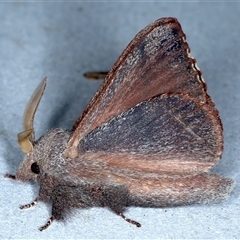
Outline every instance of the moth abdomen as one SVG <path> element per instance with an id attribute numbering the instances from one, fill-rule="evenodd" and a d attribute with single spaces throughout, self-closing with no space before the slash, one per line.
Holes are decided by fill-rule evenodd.
<path id="1" fill-rule="evenodd" d="M 186 205 L 197 204 L 201 204 L 214 203 L 218 202 L 227 198 L 229 194 L 232 190 L 234 186 L 234 181 L 231 179 L 222 177 L 217 175 L 207 173 L 204 173 L 191 176 L 178 176 L 161 178 L 154 180 L 149 180 L 145 182 L 138 183 L 134 182 L 129 188 L 130 193 L 129 198 L 129 205 L 139 206 L 144 207 L 166 207 Z"/>

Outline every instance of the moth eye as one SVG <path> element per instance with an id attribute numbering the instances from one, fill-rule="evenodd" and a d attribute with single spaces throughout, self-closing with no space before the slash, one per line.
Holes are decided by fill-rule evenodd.
<path id="1" fill-rule="evenodd" d="M 31 166 L 31 171 L 36 174 L 39 174 L 40 173 L 40 169 L 38 164 L 36 163 L 38 162 L 34 162 Z"/>

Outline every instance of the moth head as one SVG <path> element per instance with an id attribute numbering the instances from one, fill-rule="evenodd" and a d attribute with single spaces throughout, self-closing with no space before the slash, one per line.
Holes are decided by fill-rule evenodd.
<path id="1" fill-rule="evenodd" d="M 40 160 L 36 158 L 35 154 L 32 152 L 25 155 L 23 160 L 20 164 L 18 171 L 16 175 L 16 179 L 21 181 L 25 181 L 32 180 L 37 181 L 37 180 L 40 176 L 42 172 L 41 158 Z"/>
<path id="2" fill-rule="evenodd" d="M 34 116 L 38 107 L 39 103 L 41 99 L 46 86 L 46 78 L 44 78 L 40 83 L 33 93 L 26 106 L 23 117 L 23 132 L 19 133 L 17 136 L 18 139 L 18 143 L 22 151 L 26 154 L 23 161 L 20 165 L 17 175 L 16 174 L 17 179 L 22 180 L 28 180 L 33 178 L 36 177 L 35 175 L 40 173 L 40 167 L 39 167 L 37 162 L 34 160 L 34 156 L 33 152 L 35 139 L 34 134 L 34 129 L 33 124 L 34 120 Z"/>

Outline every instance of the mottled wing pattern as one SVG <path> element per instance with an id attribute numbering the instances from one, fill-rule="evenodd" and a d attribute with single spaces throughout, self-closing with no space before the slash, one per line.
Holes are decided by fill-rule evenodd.
<path id="1" fill-rule="evenodd" d="M 195 59 L 191 58 L 189 53 L 190 51 L 189 47 L 185 40 L 185 36 L 178 21 L 174 18 L 162 18 L 152 23 L 137 34 L 121 55 L 109 73 L 99 89 L 73 127 L 74 132 L 68 144 L 68 156 L 73 156 L 70 151 L 76 150 L 80 140 L 91 131 L 105 122 L 127 110 L 141 102 L 162 93 L 184 93 L 214 107 L 214 105 L 206 93 L 206 86 L 201 76 L 201 73 L 197 67 Z"/>

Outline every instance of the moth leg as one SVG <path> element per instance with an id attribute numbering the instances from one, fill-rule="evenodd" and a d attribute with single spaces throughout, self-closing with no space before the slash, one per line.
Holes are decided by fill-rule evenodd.
<path id="1" fill-rule="evenodd" d="M 40 187 L 39 194 L 37 198 L 32 202 L 28 204 L 20 206 L 20 209 L 26 209 L 30 208 L 34 206 L 38 203 L 38 201 L 42 200 L 45 201 L 43 200 L 48 200 L 50 199 L 46 197 L 51 195 L 50 194 L 48 190 L 49 189 L 45 187 L 49 185 L 47 184 L 49 179 L 46 176 L 42 182 L 41 181 Z"/>
<path id="2" fill-rule="evenodd" d="M 40 231 L 42 231 L 48 228 L 52 222 L 55 218 L 54 216 L 51 216 L 49 220 L 48 220 L 46 224 L 39 228 Z"/>
<path id="3" fill-rule="evenodd" d="M 5 178 L 9 178 L 13 180 L 16 180 L 16 176 L 15 175 L 5 174 L 4 176 Z"/>
<path id="4" fill-rule="evenodd" d="M 141 224 L 138 222 L 133 220 L 126 217 L 124 217 L 126 216 L 122 214 L 124 213 L 119 212 L 121 213 L 116 212 L 116 214 L 118 214 L 120 216 L 126 221 L 132 224 L 138 226 L 136 227 L 141 227 Z"/>
<path id="5" fill-rule="evenodd" d="M 87 79 L 95 80 L 104 79 L 108 73 L 109 72 L 86 72 L 88 73 L 84 73 L 84 77 L 89 78 Z"/>
<path id="6" fill-rule="evenodd" d="M 26 209 L 30 208 L 34 206 L 38 203 L 39 198 L 37 197 L 34 201 L 29 204 L 24 205 L 20 206 L 20 209 Z"/>
<path id="7" fill-rule="evenodd" d="M 97 189 L 101 189 L 101 193 L 102 197 L 101 201 L 103 204 L 103 205 L 108 207 L 109 208 L 118 215 L 120 216 L 126 221 L 132 224 L 138 226 L 136 227 L 141 227 L 141 224 L 136 221 L 133 220 L 128 218 L 123 214 L 124 208 L 127 204 L 129 196 L 129 192 L 127 188 L 123 185 L 119 185 L 115 186 L 111 186 L 99 188 Z"/>
<path id="8" fill-rule="evenodd" d="M 67 196 L 70 195 L 72 187 L 64 186 L 62 186 L 60 185 L 55 187 L 51 194 L 52 204 L 52 214 L 46 224 L 39 228 L 40 231 L 42 231 L 48 228 L 51 224 L 53 220 L 64 220 L 66 216 L 68 211 L 70 211 L 71 207 L 68 200 L 72 198 Z"/>
<path id="9" fill-rule="evenodd" d="M 24 205 L 20 206 L 20 209 L 25 209 L 30 208 L 36 205 L 38 201 L 38 196 L 34 201 L 29 204 Z M 5 178 L 9 178 L 13 180 L 16 180 L 16 176 L 15 175 L 5 174 L 4 176 Z"/>

